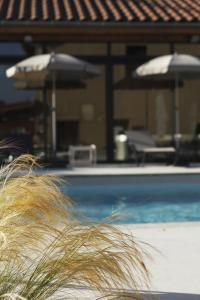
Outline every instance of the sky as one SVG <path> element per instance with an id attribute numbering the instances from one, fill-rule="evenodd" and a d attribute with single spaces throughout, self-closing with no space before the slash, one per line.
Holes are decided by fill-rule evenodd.
<path id="1" fill-rule="evenodd" d="M 28 101 L 34 99 L 35 93 L 35 91 L 20 90 L 15 88 L 13 79 L 8 79 L 5 72 L 7 68 L 11 67 L 13 65 L 10 65 L 0 64 L 0 101 L 11 102 L 22 101 L 26 100 Z M 1 44 L 0 49 L 0 55 L 5 55 L 14 56 L 18 55 L 21 56 L 25 54 L 25 53 L 22 46 L 18 43 L 10 43 L 12 44 L 4 43 L 6 44 Z"/>

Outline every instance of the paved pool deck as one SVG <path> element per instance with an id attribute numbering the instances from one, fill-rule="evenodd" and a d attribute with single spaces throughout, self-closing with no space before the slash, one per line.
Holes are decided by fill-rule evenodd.
<path id="1" fill-rule="evenodd" d="M 200 222 L 180 223 L 134 225 L 121 225 L 120 227 L 124 232 L 133 234 L 137 240 L 147 243 L 155 249 L 147 248 L 153 259 L 146 259 L 146 264 L 151 273 L 151 283 L 149 289 L 145 289 L 141 286 L 141 294 L 144 300 L 200 300 Z M 71 294 L 73 300 L 95 300 L 97 295 L 92 290 L 77 286 L 68 290 Z M 66 292 L 64 288 L 63 293 L 66 297 Z M 134 298 L 129 299 L 134 300 Z"/>
<path id="2" fill-rule="evenodd" d="M 125 164 L 98 164 L 94 166 L 76 167 L 68 167 L 60 169 L 51 169 L 45 168 L 41 171 L 53 173 L 60 176 L 105 176 L 109 175 L 113 176 L 122 175 L 152 175 L 169 174 L 167 175 L 174 174 L 200 174 L 200 164 L 192 165 L 187 167 L 183 166 L 178 166 L 168 165 L 170 166 L 162 165 L 146 165 L 138 166 L 129 164 L 123 165 Z"/>
<path id="3" fill-rule="evenodd" d="M 147 294 L 151 294 L 150 291 L 160 299 L 173 300 L 195 300 L 200 299 L 200 222 L 190 222 L 188 223 L 170 223 L 139 225 L 129 225 L 121 226 L 123 231 L 131 233 L 140 240 L 151 245 L 158 251 L 150 250 L 153 259 L 146 262 L 148 267 L 151 271 L 152 277 L 150 290 Z"/>

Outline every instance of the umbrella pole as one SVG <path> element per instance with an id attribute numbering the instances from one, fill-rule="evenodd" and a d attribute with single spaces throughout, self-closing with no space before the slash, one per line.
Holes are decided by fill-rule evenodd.
<path id="1" fill-rule="evenodd" d="M 179 148 L 179 144 L 180 128 L 180 120 L 179 103 L 179 82 L 178 73 L 175 73 L 175 82 L 174 97 L 174 101 L 175 117 L 175 144 L 177 149 Z"/>
<path id="2" fill-rule="evenodd" d="M 148 130 L 148 121 L 149 117 L 148 119 L 149 115 L 148 103 L 149 101 L 148 100 L 149 96 L 148 98 L 149 94 L 148 96 L 148 91 L 146 91 L 145 96 L 145 129 Z"/>
<path id="3" fill-rule="evenodd" d="M 52 107 L 51 112 L 52 110 L 52 155 L 55 160 L 56 157 L 56 152 L 57 148 L 56 141 L 57 137 L 56 139 L 56 79 L 55 72 L 53 72 L 52 77 Z"/>
<path id="4" fill-rule="evenodd" d="M 48 108 L 47 99 L 47 93 L 46 84 L 43 90 L 43 127 L 44 137 L 43 135 L 44 139 L 44 157 L 46 161 L 48 155 L 47 151 L 48 153 L 48 135 L 47 137 L 48 133 L 48 115 L 47 106 Z"/>

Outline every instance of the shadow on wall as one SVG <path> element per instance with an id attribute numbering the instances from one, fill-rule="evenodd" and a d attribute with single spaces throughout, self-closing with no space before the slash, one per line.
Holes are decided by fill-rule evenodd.
<path id="1" fill-rule="evenodd" d="M 183 293 L 161 292 L 153 292 L 149 293 L 144 293 L 144 300 L 178 300 L 199 300 L 200 298 L 200 294 L 191 294 Z"/>

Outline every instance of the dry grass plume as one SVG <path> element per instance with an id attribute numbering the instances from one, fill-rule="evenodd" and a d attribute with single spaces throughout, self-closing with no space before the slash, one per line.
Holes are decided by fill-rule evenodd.
<path id="1" fill-rule="evenodd" d="M 135 299 L 140 299 L 138 289 L 148 283 L 149 275 L 144 262 L 145 252 L 132 236 L 127 235 L 113 226 L 106 224 L 81 224 L 71 213 L 72 201 L 62 194 L 59 188 L 61 181 L 56 177 L 51 175 L 37 174 L 33 172 L 34 167 L 38 167 L 34 157 L 25 154 L 1 169 L 0 174 L 1 178 L 0 185 L 0 299 L 6 299 L 33 300 L 56 299 L 75 299 L 73 292 L 73 287 L 91 289 L 98 294 L 91 299 Z M 127 293 L 124 287 L 133 291 L 132 293 Z"/>

